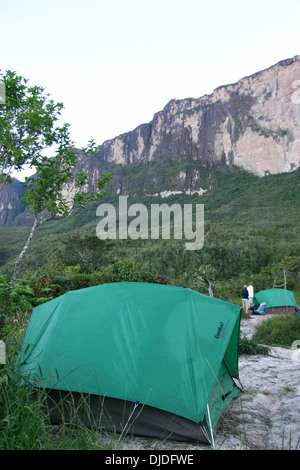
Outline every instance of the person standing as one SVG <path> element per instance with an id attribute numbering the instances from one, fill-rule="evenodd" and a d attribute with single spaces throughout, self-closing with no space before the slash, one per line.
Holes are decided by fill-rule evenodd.
<path id="1" fill-rule="evenodd" d="M 241 294 L 242 298 L 242 305 L 243 309 L 247 315 L 248 312 L 249 304 L 249 295 L 247 287 L 245 284 Z"/>
<path id="2" fill-rule="evenodd" d="M 252 281 L 248 287 L 247 286 L 248 293 L 248 297 L 250 306 L 254 305 L 253 304 L 254 298 L 254 290 L 253 283 Z"/>

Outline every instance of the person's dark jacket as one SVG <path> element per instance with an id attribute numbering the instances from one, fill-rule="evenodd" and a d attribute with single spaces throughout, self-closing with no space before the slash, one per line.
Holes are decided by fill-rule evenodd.
<path id="1" fill-rule="evenodd" d="M 242 291 L 242 297 L 243 299 L 247 299 L 249 298 L 248 291 L 245 287 Z"/>

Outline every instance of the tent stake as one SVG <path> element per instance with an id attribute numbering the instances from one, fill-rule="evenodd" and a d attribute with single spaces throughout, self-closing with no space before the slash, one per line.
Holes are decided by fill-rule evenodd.
<path id="1" fill-rule="evenodd" d="M 212 447 L 215 451 L 215 444 L 214 439 L 212 426 L 211 421 L 210 412 L 208 402 L 207 405 L 207 410 L 209 422 L 211 436 L 212 442 Z"/>

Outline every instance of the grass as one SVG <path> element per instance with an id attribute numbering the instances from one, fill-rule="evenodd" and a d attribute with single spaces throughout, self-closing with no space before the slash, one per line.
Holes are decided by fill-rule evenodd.
<path id="1" fill-rule="evenodd" d="M 47 414 L 43 412 L 46 394 L 43 389 L 33 401 L 31 395 L 31 389 L 20 384 L 18 379 L 12 381 L 12 377 L 6 377 L 2 374 L 1 378 L 0 389 L 1 396 L 0 403 L 0 428 L 1 432 L 0 437 L 0 450 L 91 450 L 110 449 L 109 445 L 105 444 L 99 437 L 99 432 L 90 429 L 84 426 L 79 423 L 75 426 L 70 426 L 66 423 L 56 426 L 52 425 Z"/>
<path id="2" fill-rule="evenodd" d="M 268 319 L 260 324 L 255 335 L 254 334 L 253 340 L 266 345 L 275 346 L 280 346 L 290 348 L 293 342 L 299 340 L 300 336 L 300 315 L 279 315 Z"/>
<path id="3" fill-rule="evenodd" d="M 6 364 L 0 364 L 0 450 L 97 450 L 110 449 L 114 435 L 111 434 L 109 439 L 102 440 L 99 431 L 87 428 L 77 421 L 75 426 L 70 426 L 66 423 L 56 426 L 52 425 L 48 415 L 44 413 L 46 394 L 42 388 L 33 400 L 32 395 L 32 388 L 26 385 L 15 367 L 17 357 L 29 320 L 30 313 L 23 314 L 19 313 L 13 316 L 5 326 L 4 338 L 6 349 Z"/>

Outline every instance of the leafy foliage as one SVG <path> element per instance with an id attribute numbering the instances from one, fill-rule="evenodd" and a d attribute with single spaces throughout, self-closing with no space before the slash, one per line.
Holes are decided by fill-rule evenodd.
<path id="1" fill-rule="evenodd" d="M 24 314 L 27 312 L 32 310 L 34 303 L 34 292 L 29 282 L 30 276 L 27 274 L 21 279 L 17 281 L 12 292 L 10 292 L 10 282 L 6 275 L 0 275 L 0 306 L 7 304 L 7 308 L 5 313 L 4 322 L 5 324 L 11 316 L 19 314 L 19 313 Z"/>
<path id="2" fill-rule="evenodd" d="M 27 87 L 27 80 L 8 70 L 5 75 L 1 74 L 2 80 L 6 89 L 6 101 L 0 108 L 0 188 L 10 182 L 10 171 L 21 169 L 27 163 L 37 172 L 32 176 L 26 178 L 24 183 L 25 193 L 21 198 L 26 206 L 28 205 L 33 214 L 33 224 L 29 235 L 15 263 L 10 285 L 10 292 L 14 288 L 20 264 L 35 232 L 36 228 L 47 220 L 64 217 L 70 214 L 74 208 L 82 208 L 89 202 L 98 200 L 105 194 L 104 189 L 112 174 L 102 174 L 95 183 L 96 189 L 92 193 L 85 188 L 88 181 L 88 173 L 78 168 L 78 156 L 70 137 L 68 123 L 59 127 L 55 124 L 63 107 L 62 103 L 55 104 L 53 100 L 49 100 L 49 95 L 44 95 L 44 89 L 40 87 Z M 88 146 L 81 151 L 88 158 L 95 154 L 95 142 L 90 140 Z M 52 158 L 43 155 L 43 150 L 53 144 L 57 145 L 56 156 Z M 68 186 L 74 187 L 73 198 L 65 194 Z M 3 315 L 8 307 L 7 301 L 2 310 Z"/>
<path id="3" fill-rule="evenodd" d="M 35 161 L 36 172 L 33 176 L 26 178 L 24 185 L 26 190 L 25 194 L 22 198 L 24 204 L 29 206 L 36 218 L 39 218 L 39 224 L 47 220 L 67 216 L 76 208 L 82 208 L 88 203 L 92 201 L 96 201 L 101 198 L 107 193 L 103 191 L 108 181 L 111 179 L 112 175 L 103 173 L 100 178 L 96 181 L 96 192 L 85 191 L 88 180 L 88 173 L 78 168 L 78 155 L 74 148 L 70 147 L 68 131 L 60 144 L 55 157 L 51 158 L 40 156 Z M 91 140 L 89 144 L 84 150 L 86 155 L 88 156 L 93 154 L 95 145 Z M 71 199 L 66 190 L 69 187 L 74 187 L 74 193 Z M 66 146 L 67 141 L 69 146 Z"/>
<path id="4" fill-rule="evenodd" d="M 103 267 L 99 264 L 97 270 L 88 273 L 80 271 L 80 266 L 68 266 L 61 264 L 57 264 L 51 265 L 45 270 L 44 274 L 36 279 L 31 279 L 31 286 L 35 293 L 36 300 L 36 304 L 50 300 L 63 294 L 69 291 L 98 285 L 107 283 L 118 282 L 145 282 L 166 284 L 170 281 L 162 276 L 145 271 L 139 264 L 130 260 L 120 260 L 107 267 Z"/>
<path id="5" fill-rule="evenodd" d="M 134 190 L 144 187 L 144 183 L 156 175 L 165 177 L 162 184 L 183 168 L 191 175 L 195 169 L 200 168 L 202 185 L 211 184 L 211 190 L 200 197 L 184 196 L 169 197 L 167 201 L 152 197 L 129 196 L 131 203 L 143 203 L 149 208 L 152 203 L 205 204 L 205 241 L 202 249 L 194 252 L 185 251 L 184 240 L 111 240 L 101 241 L 95 236 L 96 216 L 96 204 L 92 203 L 86 206 L 84 211 L 75 211 L 71 217 L 58 223 L 54 221 L 38 230 L 34 245 L 30 250 L 30 255 L 24 257 L 23 270 L 42 271 L 49 261 L 53 263 L 62 262 L 67 265 L 80 265 L 82 271 L 88 272 L 95 269 L 97 261 L 106 267 L 118 259 L 131 259 L 137 261 L 146 270 L 153 273 L 159 273 L 170 280 L 173 284 L 191 287 L 195 281 L 194 274 L 202 265 L 211 265 L 214 269 L 213 294 L 218 297 L 240 303 L 240 290 L 242 285 L 252 280 L 257 291 L 283 283 L 283 269 L 286 270 L 288 288 L 298 290 L 300 285 L 300 273 L 299 269 L 300 249 L 299 234 L 300 224 L 300 170 L 290 173 L 259 178 L 236 169 L 210 168 L 202 168 L 195 162 L 176 164 L 176 171 L 163 160 L 148 167 L 141 164 L 134 164 L 132 168 L 113 166 L 114 179 L 109 183 L 113 185 L 120 171 L 125 179 L 135 184 Z M 16 230 L 22 230 L 18 227 L 12 230 L 8 228 L 1 228 L 2 239 L 8 251 L 1 271 L 7 273 L 12 269 L 11 264 Z M 118 197 L 111 193 L 103 201 L 118 205 Z M 12 246 L 10 239 L 14 241 Z"/>
<path id="6" fill-rule="evenodd" d="M 0 127 L 1 131 L 0 140 L 0 189 L 11 181 L 10 175 L 11 171 L 20 170 L 25 164 L 34 166 L 37 159 L 43 150 L 50 147 L 58 142 L 62 143 L 68 129 L 68 125 L 58 126 L 57 122 L 63 108 L 63 104 L 54 102 L 41 86 L 28 86 L 28 80 L 11 71 L 4 73 L 0 73 L 0 80 L 4 83 L 5 89 L 5 103 L 0 106 Z"/>
<path id="7" fill-rule="evenodd" d="M 24 245 L 28 236 L 28 230 L 22 227 L 2 228 L 0 250 L 1 273 L 0 282 L 0 306 L 6 305 L 5 324 L 2 330 L 9 353 L 9 362 L 0 368 L 0 447 L 4 449 L 54 448 L 56 439 L 51 438 L 50 424 L 41 413 L 43 397 L 32 403 L 28 389 L 20 384 L 18 374 L 14 366 L 17 353 L 33 307 L 59 296 L 68 291 L 113 282 L 149 282 L 191 287 L 201 292 L 239 304 L 241 285 L 253 281 L 256 291 L 282 284 L 285 271 L 288 288 L 297 291 L 300 286 L 300 244 L 299 240 L 300 218 L 300 169 L 291 173 L 258 178 L 234 167 L 219 166 L 201 167 L 197 161 L 181 160 L 172 164 L 163 157 L 147 166 L 140 162 L 125 167 L 98 160 L 93 162 L 98 170 L 107 169 L 96 182 L 96 192 L 87 191 L 88 172 L 77 167 L 78 155 L 69 136 L 69 125 L 57 126 L 63 103 L 54 103 L 41 87 L 28 87 L 28 81 L 10 71 L 0 75 L 6 86 L 6 104 L 0 106 L 0 188 L 10 182 L 11 171 L 20 169 L 26 164 L 36 167 L 36 175 L 26 180 L 23 201 L 30 207 L 37 226 L 47 220 L 49 224 L 41 225 L 35 235 L 35 243 L 24 256 L 22 270 L 11 290 L 9 276 L 13 270 L 13 261 Z M 119 182 L 131 196 L 131 202 L 141 202 L 149 207 L 151 203 L 167 202 L 155 197 L 145 197 L 144 191 L 154 194 L 164 189 L 182 190 L 191 187 L 195 170 L 201 174 L 201 187 L 210 188 L 201 198 L 182 195 L 168 199 L 168 204 L 203 203 L 205 207 L 205 243 L 201 251 L 185 251 L 184 240 L 99 240 L 95 234 L 95 203 L 106 194 L 106 202 L 117 203 L 117 191 L 109 195 L 104 191 L 108 182 L 114 190 Z M 261 344 L 279 344 L 289 346 L 300 337 L 300 315 L 279 317 L 264 321 L 254 339 L 241 338 L 239 345 L 240 354 L 267 354 L 269 349 Z M 87 147 L 81 150 L 80 157 L 89 161 L 97 152 L 94 141 L 90 141 Z M 42 150 L 55 144 L 58 148 L 53 159 L 42 156 Z M 186 173 L 186 188 L 178 177 L 180 170 Z M 66 188 L 74 190 L 73 201 L 65 197 Z M 59 445 L 63 447 L 66 441 L 59 438 Z M 83 447 L 90 445 L 84 440 Z M 76 440 L 75 449 L 80 445 Z M 75 210 L 84 207 L 84 211 Z"/>
<path id="8" fill-rule="evenodd" d="M 239 354 L 254 355 L 268 355 L 270 350 L 270 348 L 262 344 L 260 344 L 256 341 L 254 339 L 250 339 L 245 336 L 240 339 L 239 344 Z"/>

